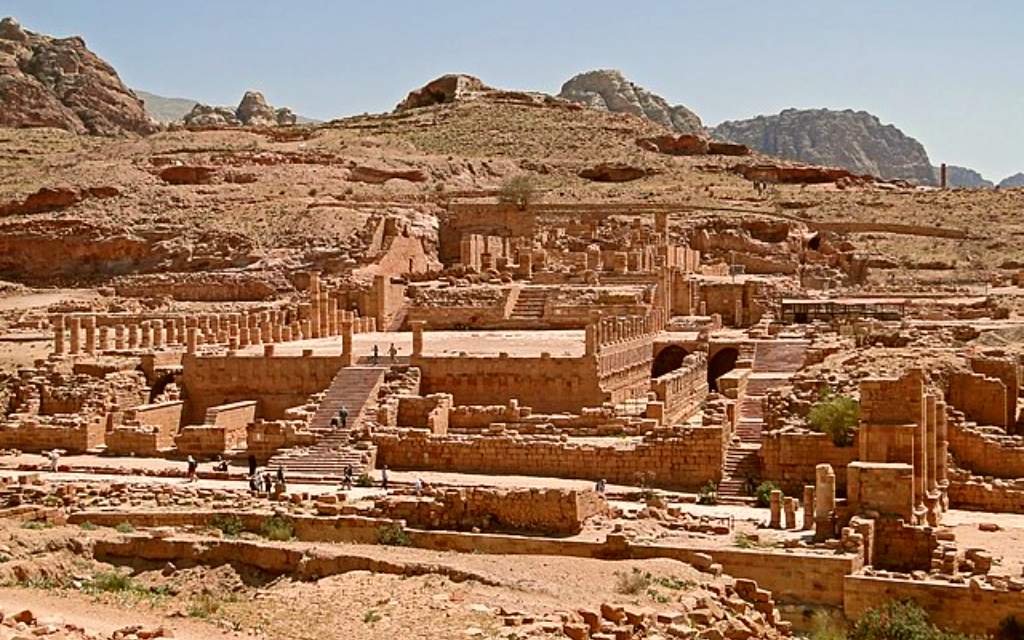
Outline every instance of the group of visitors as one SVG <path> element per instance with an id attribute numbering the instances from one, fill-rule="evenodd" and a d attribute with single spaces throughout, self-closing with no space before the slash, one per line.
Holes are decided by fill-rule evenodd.
<path id="1" fill-rule="evenodd" d="M 398 350 L 394 343 L 391 343 L 388 352 L 390 357 L 390 361 L 393 365 L 397 360 Z M 374 344 L 373 347 L 372 356 L 371 360 L 372 364 L 379 364 L 380 356 L 378 345 Z"/>
<path id="2" fill-rule="evenodd" d="M 278 465 L 276 471 L 273 472 L 269 469 L 259 469 L 255 456 L 250 455 L 248 459 L 249 472 L 248 477 L 250 492 L 254 495 L 261 493 L 278 495 L 282 493 L 286 490 L 286 483 L 284 471 L 282 466 Z"/>

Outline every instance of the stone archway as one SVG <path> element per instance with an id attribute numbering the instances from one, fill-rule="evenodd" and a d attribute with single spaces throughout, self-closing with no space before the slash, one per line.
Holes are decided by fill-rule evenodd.
<path id="1" fill-rule="evenodd" d="M 681 367 L 685 358 L 688 354 L 688 351 L 682 347 L 677 345 L 668 345 L 660 351 L 653 361 L 651 377 L 656 378 L 675 370 Z"/>
<path id="2" fill-rule="evenodd" d="M 718 391 L 717 379 L 724 374 L 734 369 L 739 353 L 737 349 L 732 347 L 727 347 L 720 350 L 709 360 L 707 373 L 709 389 L 711 391 Z"/>

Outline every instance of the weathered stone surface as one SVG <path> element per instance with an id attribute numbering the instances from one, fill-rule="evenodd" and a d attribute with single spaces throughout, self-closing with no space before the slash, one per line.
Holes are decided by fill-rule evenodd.
<path id="1" fill-rule="evenodd" d="M 583 169 L 577 174 L 582 178 L 599 182 L 624 182 L 636 180 L 651 175 L 654 171 L 624 163 L 601 163 L 591 167 Z"/>
<path id="2" fill-rule="evenodd" d="M 297 118 L 289 108 L 275 108 L 268 104 L 263 94 L 257 91 L 247 91 L 236 108 L 196 104 L 190 112 L 184 116 L 183 121 L 187 126 L 198 127 L 251 126 L 283 126 L 296 124 Z"/>
<path id="3" fill-rule="evenodd" d="M 0 126 L 19 127 L 54 127 L 78 133 L 113 135 L 128 133 L 148 134 L 159 130 L 159 125 L 147 115 L 141 100 L 124 85 L 114 69 L 88 49 L 80 37 L 55 38 L 26 31 L 12 18 L 5 18 L 0 24 Z"/>
<path id="4" fill-rule="evenodd" d="M 558 97 L 566 100 L 583 104 L 590 107 L 620 113 L 628 113 L 648 118 L 670 129 L 683 133 L 698 133 L 704 130 L 699 117 L 689 109 L 681 105 L 672 106 L 663 98 L 627 80 L 621 72 L 616 70 L 595 70 L 579 74 L 563 84 Z"/>
<path id="5" fill-rule="evenodd" d="M 422 87 L 409 93 L 407 97 L 395 107 L 395 111 L 401 111 L 451 102 L 461 99 L 473 93 L 492 90 L 478 78 L 463 74 L 448 74 L 431 81 Z"/>

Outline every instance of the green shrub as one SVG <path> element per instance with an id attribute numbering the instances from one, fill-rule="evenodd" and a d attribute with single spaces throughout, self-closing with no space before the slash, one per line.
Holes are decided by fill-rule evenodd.
<path id="1" fill-rule="evenodd" d="M 868 611 L 853 625 L 848 634 L 848 640 L 967 640 L 967 636 L 956 633 L 942 631 L 931 624 L 925 611 L 912 602 L 893 602 L 884 606 Z"/>
<path id="2" fill-rule="evenodd" d="M 811 623 L 811 627 L 810 640 L 847 640 L 847 629 L 841 614 L 835 614 L 820 610 L 814 613 Z"/>
<path id="3" fill-rule="evenodd" d="M 756 503 L 761 507 L 770 507 L 770 496 L 773 491 L 779 489 L 779 486 L 775 483 L 771 481 L 764 481 L 758 485 L 755 491 Z"/>
<path id="4" fill-rule="evenodd" d="M 87 531 L 95 531 L 98 527 L 94 524 L 88 521 L 79 524 L 81 529 Z"/>
<path id="5" fill-rule="evenodd" d="M 698 504 L 707 505 L 713 505 L 717 504 L 717 484 L 713 481 L 708 481 L 699 491 L 697 500 Z"/>
<path id="6" fill-rule="evenodd" d="M 363 618 L 363 622 L 367 624 L 373 624 L 381 620 L 382 617 L 376 610 L 372 609 L 365 612 Z"/>
<path id="7" fill-rule="evenodd" d="M 508 178 L 503 182 L 499 191 L 498 198 L 501 203 L 513 204 L 521 210 L 524 210 L 537 201 L 538 197 L 536 184 L 534 178 L 528 174 L 521 174 Z"/>
<path id="8" fill-rule="evenodd" d="M 187 612 L 190 617 L 203 619 L 207 619 L 220 610 L 221 604 L 213 595 L 204 592 L 197 595 L 190 604 Z"/>
<path id="9" fill-rule="evenodd" d="M 811 408 L 807 419 L 810 426 L 816 431 L 828 434 L 836 446 L 844 447 L 852 444 L 856 428 L 858 424 L 860 408 L 857 400 L 849 396 L 841 394 L 837 395 L 826 389 L 822 392 L 821 399 Z"/>
<path id="10" fill-rule="evenodd" d="M 213 528 L 218 529 L 227 537 L 234 538 L 241 534 L 244 530 L 244 525 L 239 517 L 232 515 L 226 515 L 218 514 L 211 518 L 209 525 Z"/>
<path id="11" fill-rule="evenodd" d="M 277 541 L 286 541 L 291 540 L 294 536 L 294 528 L 291 522 L 286 518 L 279 516 L 273 516 L 264 520 L 261 530 L 262 535 L 270 540 Z"/>
<path id="12" fill-rule="evenodd" d="M 135 583 L 131 576 L 115 571 L 97 573 L 86 585 L 86 590 L 93 593 L 118 593 L 144 590 Z"/>
<path id="13" fill-rule="evenodd" d="M 33 530 L 42 530 L 47 529 L 52 527 L 51 523 L 41 520 L 35 520 L 31 521 L 27 521 L 22 524 L 22 529 Z"/>
<path id="14" fill-rule="evenodd" d="M 115 530 L 121 533 L 125 534 L 134 532 L 135 530 L 134 526 L 128 522 L 122 522 L 115 526 Z"/>
<path id="15" fill-rule="evenodd" d="M 408 536 L 401 526 L 396 523 L 391 525 L 384 525 L 378 528 L 378 540 L 379 544 L 390 546 L 409 546 L 411 542 Z"/>
<path id="16" fill-rule="evenodd" d="M 373 480 L 369 475 L 364 473 L 360 475 L 357 479 L 355 483 L 356 486 L 364 488 L 369 488 L 374 486 Z"/>

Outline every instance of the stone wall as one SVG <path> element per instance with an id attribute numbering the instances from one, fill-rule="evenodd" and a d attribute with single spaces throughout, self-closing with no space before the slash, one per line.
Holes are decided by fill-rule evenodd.
<path id="1" fill-rule="evenodd" d="M 936 535 L 936 530 L 928 527 L 906 525 L 903 520 L 888 518 L 875 519 L 875 535 L 871 563 L 875 568 L 900 572 L 927 571 L 931 569 L 932 555 L 939 545 Z"/>
<path id="2" fill-rule="evenodd" d="M 663 435 L 645 438 L 637 443 L 600 445 L 565 442 L 556 437 L 501 436 L 487 437 L 463 436 L 430 437 L 422 432 L 406 431 L 374 437 L 378 448 L 378 462 L 395 469 L 443 471 L 500 475 L 524 475 L 598 480 L 603 478 L 612 483 L 635 484 L 642 479 L 652 486 L 684 490 L 697 490 L 711 480 L 719 482 L 726 448 L 721 427 L 689 427 L 685 428 L 659 430 Z"/>
<path id="3" fill-rule="evenodd" d="M 688 419 L 697 412 L 708 394 L 707 371 L 707 359 L 703 353 L 696 353 L 686 356 L 681 367 L 651 381 L 651 390 L 664 405 L 662 421 L 665 425 Z"/>
<path id="4" fill-rule="evenodd" d="M 1024 480 L 995 480 L 989 481 L 979 476 L 968 476 L 963 478 L 952 478 L 948 487 L 948 495 L 949 503 L 952 508 L 1002 513 L 1017 513 L 1024 514 Z"/>
<path id="5" fill-rule="evenodd" d="M 993 476 L 999 478 L 1017 478 L 1024 477 L 1024 442 L 1018 437 L 1011 437 L 985 430 L 974 425 L 966 424 L 961 420 L 950 420 L 948 430 L 949 447 L 957 461 L 958 465 L 977 474 Z"/>
<path id="6" fill-rule="evenodd" d="M 963 412 L 967 419 L 982 425 L 993 425 L 1005 428 L 1014 424 L 1015 418 L 1009 421 L 1007 413 L 1007 386 L 1000 380 L 978 373 L 963 373 L 955 372 L 950 375 L 948 397 L 950 405 Z"/>
<path id="7" fill-rule="evenodd" d="M 255 456 L 260 464 L 266 463 L 278 450 L 298 446 L 312 446 L 316 441 L 316 436 L 311 432 L 307 430 L 304 422 L 292 420 L 269 421 L 257 420 L 247 426 L 245 438 L 247 453 Z"/>
<path id="8" fill-rule="evenodd" d="M 141 405 L 128 410 L 124 417 L 126 423 L 134 422 L 140 425 L 155 427 L 158 438 L 158 449 L 173 446 L 173 439 L 181 425 L 184 403 L 178 400 L 159 403 Z"/>
<path id="9" fill-rule="evenodd" d="M 504 357 L 450 357 L 414 356 L 411 363 L 422 370 L 421 391 L 424 395 L 434 393 L 450 393 L 456 405 L 487 405 L 506 402 L 511 397 L 540 411 L 549 412 L 569 411 L 578 412 L 583 406 L 599 406 L 608 398 L 598 383 L 594 356 L 575 357 L 552 357 L 548 355 L 537 357 Z"/>
<path id="10" fill-rule="evenodd" d="M 223 454 L 235 449 L 244 448 L 246 443 L 247 426 L 255 420 L 256 401 L 243 401 L 207 408 L 205 423 L 201 425 L 190 425 L 183 428 L 175 439 L 175 444 L 181 453 L 206 457 L 218 454 Z"/>
<path id="11" fill-rule="evenodd" d="M 184 367 L 182 378 L 183 396 L 186 400 L 186 421 L 195 422 L 205 415 L 208 407 L 246 400 L 257 400 L 256 415 L 266 419 L 282 419 L 287 408 L 304 404 L 310 395 L 328 388 L 338 370 L 347 363 L 343 356 L 265 356 L 230 355 L 202 357 L 186 355 L 183 361 Z"/>
<path id="12" fill-rule="evenodd" d="M 875 512 L 885 518 L 894 517 L 910 521 L 913 516 L 914 503 L 913 484 L 913 467 L 909 464 L 853 462 L 847 465 L 847 489 L 848 503 L 855 513 L 864 513 Z"/>
<path id="13" fill-rule="evenodd" d="M 418 396 L 402 396 L 398 397 L 397 425 L 403 427 L 424 428 L 436 435 L 444 435 L 448 433 L 450 412 L 452 405 L 452 394 L 438 393 L 424 397 Z"/>
<path id="14" fill-rule="evenodd" d="M 378 502 L 377 509 L 388 517 L 405 520 L 409 526 L 424 529 L 471 530 L 556 535 L 573 535 L 580 532 L 585 521 L 592 516 L 608 513 L 609 507 L 605 499 L 592 490 L 468 488 L 470 489 L 450 489 L 431 497 L 397 496 Z"/>
<path id="15" fill-rule="evenodd" d="M 1003 591 L 979 584 L 953 584 L 945 582 L 901 580 L 861 575 L 849 575 L 844 580 L 844 611 L 847 618 L 856 619 L 870 609 L 879 607 L 894 601 L 911 600 L 927 611 L 933 623 L 945 629 L 951 629 L 970 634 L 989 633 L 996 631 L 1000 622 L 1008 616 L 1015 615 L 1019 618 L 1024 610 L 1024 592 Z"/>
<path id="16" fill-rule="evenodd" d="M 1006 403 L 1005 424 L 1010 432 L 1014 431 L 1017 415 L 1017 402 L 1020 391 L 1020 368 L 1015 360 L 1011 358 L 992 358 L 978 357 L 971 360 L 972 369 L 977 373 L 1000 380 L 1006 386 Z"/>
<path id="17" fill-rule="evenodd" d="M 84 453 L 95 449 L 105 444 L 106 420 L 100 416 L 91 417 L 44 420 L 33 417 L 19 421 L 10 420 L 0 426 L 0 449 L 17 449 L 25 452 L 42 453 L 57 449 L 73 454 Z"/>
<path id="18" fill-rule="evenodd" d="M 858 449 L 856 441 L 849 447 L 837 447 L 828 435 L 820 433 L 789 431 L 774 431 L 763 434 L 761 453 L 762 480 L 769 480 L 778 484 L 788 496 L 801 496 L 804 485 L 814 485 L 816 480 L 815 471 L 816 464 L 829 463 L 835 469 L 842 469 L 858 458 Z M 837 489 L 842 493 L 846 491 L 846 474 L 839 472 L 836 476 Z"/>

